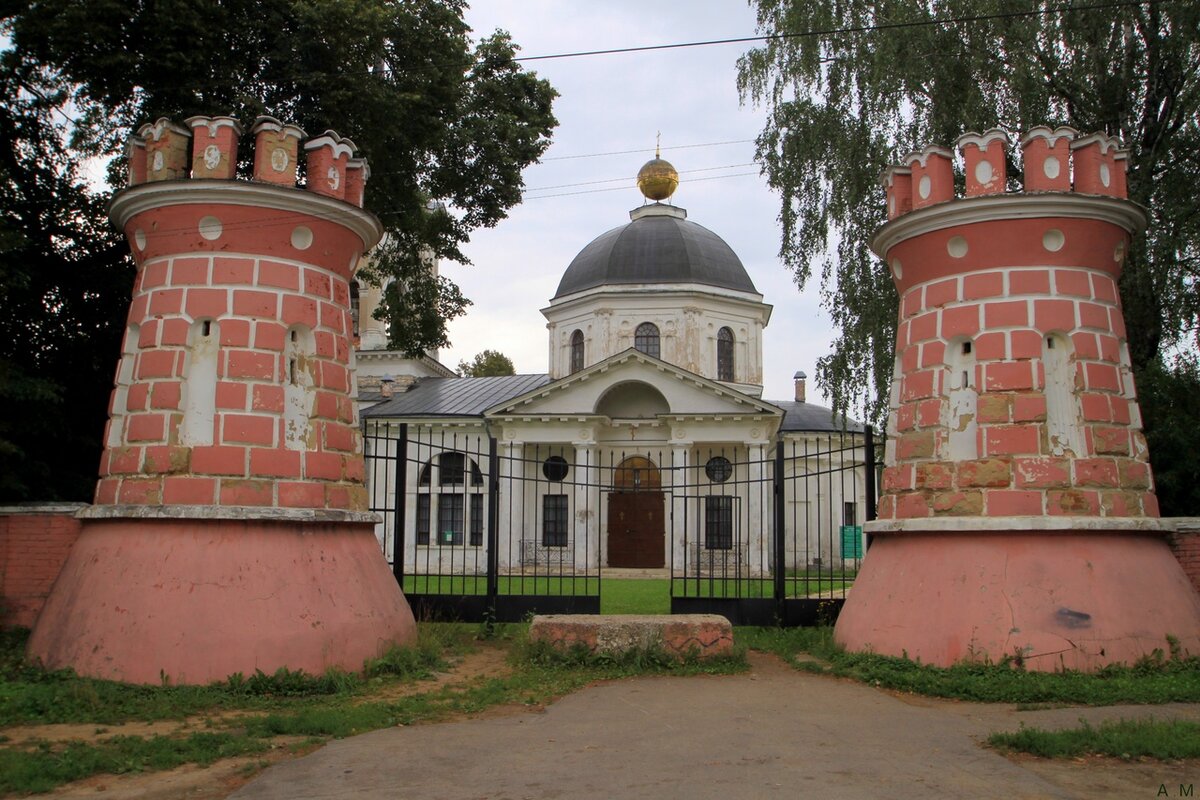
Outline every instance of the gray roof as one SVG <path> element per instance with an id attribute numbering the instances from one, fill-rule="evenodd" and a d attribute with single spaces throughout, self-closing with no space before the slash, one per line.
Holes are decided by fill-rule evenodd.
<path id="1" fill-rule="evenodd" d="M 831 409 L 816 405 L 792 401 L 768 401 L 784 410 L 785 414 L 780 430 L 784 432 L 821 432 L 825 431 L 836 432 L 841 431 L 843 427 L 841 417 L 835 418 Z M 846 420 L 845 430 L 852 432 L 862 432 L 864 429 L 861 423 L 853 420 Z"/>
<path id="2" fill-rule="evenodd" d="M 479 417 L 489 407 L 549 383 L 549 376 L 544 373 L 508 376 L 475 378 L 424 378 L 406 392 L 400 393 L 364 411 L 362 417 Z"/>
<path id="3" fill-rule="evenodd" d="M 695 283 L 753 293 L 757 291 L 738 256 L 718 235 L 697 224 L 677 217 L 653 215 L 638 218 L 628 224 L 606 232 L 584 247 L 567 268 L 556 291 L 555 298 L 603 285 L 658 283 Z"/>

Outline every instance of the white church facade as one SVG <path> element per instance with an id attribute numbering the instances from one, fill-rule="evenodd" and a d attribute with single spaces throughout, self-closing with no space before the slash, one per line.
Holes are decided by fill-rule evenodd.
<path id="1" fill-rule="evenodd" d="M 678 179 L 670 165 L 658 158 L 644 167 L 638 181 L 648 202 L 630 212 L 630 222 L 602 234 L 582 249 L 566 270 L 544 313 L 549 337 L 549 373 L 486 378 L 449 377 L 438 362 L 389 362 L 364 334 L 357 364 L 407 371 L 387 377 L 382 394 L 364 390 L 362 414 L 373 510 L 381 514 L 380 544 L 405 575 L 480 575 L 491 569 L 507 575 L 589 576 L 605 568 L 670 569 L 673 574 L 766 576 L 782 557 L 789 571 L 825 566 L 854 567 L 862 554 L 868 488 L 863 429 L 805 401 L 803 373 L 798 373 L 793 399 L 763 400 L 762 339 L 772 313 L 736 254 L 717 234 L 687 219 L 686 210 L 665 203 Z"/>

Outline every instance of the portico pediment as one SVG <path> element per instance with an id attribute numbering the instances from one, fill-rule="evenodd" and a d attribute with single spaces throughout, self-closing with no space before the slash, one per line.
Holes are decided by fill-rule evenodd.
<path id="1" fill-rule="evenodd" d="M 489 419 L 540 416 L 587 416 L 618 420 L 651 420 L 682 416 L 762 416 L 782 417 L 783 412 L 778 407 L 632 349 L 628 349 L 592 366 L 498 404 L 486 410 L 483 415 Z"/>

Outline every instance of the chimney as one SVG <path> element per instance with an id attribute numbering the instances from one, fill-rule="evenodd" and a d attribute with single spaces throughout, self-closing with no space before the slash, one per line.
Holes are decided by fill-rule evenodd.
<path id="1" fill-rule="evenodd" d="M 795 386 L 795 401 L 799 403 L 806 403 L 806 373 L 802 371 L 797 371 L 794 376 Z"/>
<path id="2" fill-rule="evenodd" d="M 391 398 L 394 394 L 395 380 L 391 375 L 383 375 L 380 380 L 380 388 L 381 396 L 385 399 Z"/>

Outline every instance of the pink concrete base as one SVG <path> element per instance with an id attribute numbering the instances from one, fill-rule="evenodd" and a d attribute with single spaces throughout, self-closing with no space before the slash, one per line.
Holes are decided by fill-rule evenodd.
<path id="1" fill-rule="evenodd" d="M 87 520 L 33 630 L 27 652 L 51 668 L 71 667 L 84 675 L 136 683 L 159 683 L 165 675 L 172 683 L 201 684 L 221 680 L 234 673 L 273 672 L 281 666 L 319 674 L 331 666 L 354 672 L 393 643 L 411 642 L 416 631 L 413 615 L 381 553 L 370 523 L 352 522 L 161 518 Z"/>
<path id="2" fill-rule="evenodd" d="M 835 627 L 835 641 L 849 650 L 907 657 L 943 667 L 964 660 L 981 661 L 1020 656 L 1026 668 L 1047 671 L 1070 669 L 1090 671 L 1111 663 L 1131 663 L 1157 649 L 1168 650 L 1167 636 L 1176 637 L 1187 652 L 1200 655 L 1200 598 L 1161 536 L 1135 533 L 1045 531 L 989 532 L 892 533 L 875 537 Z"/>

